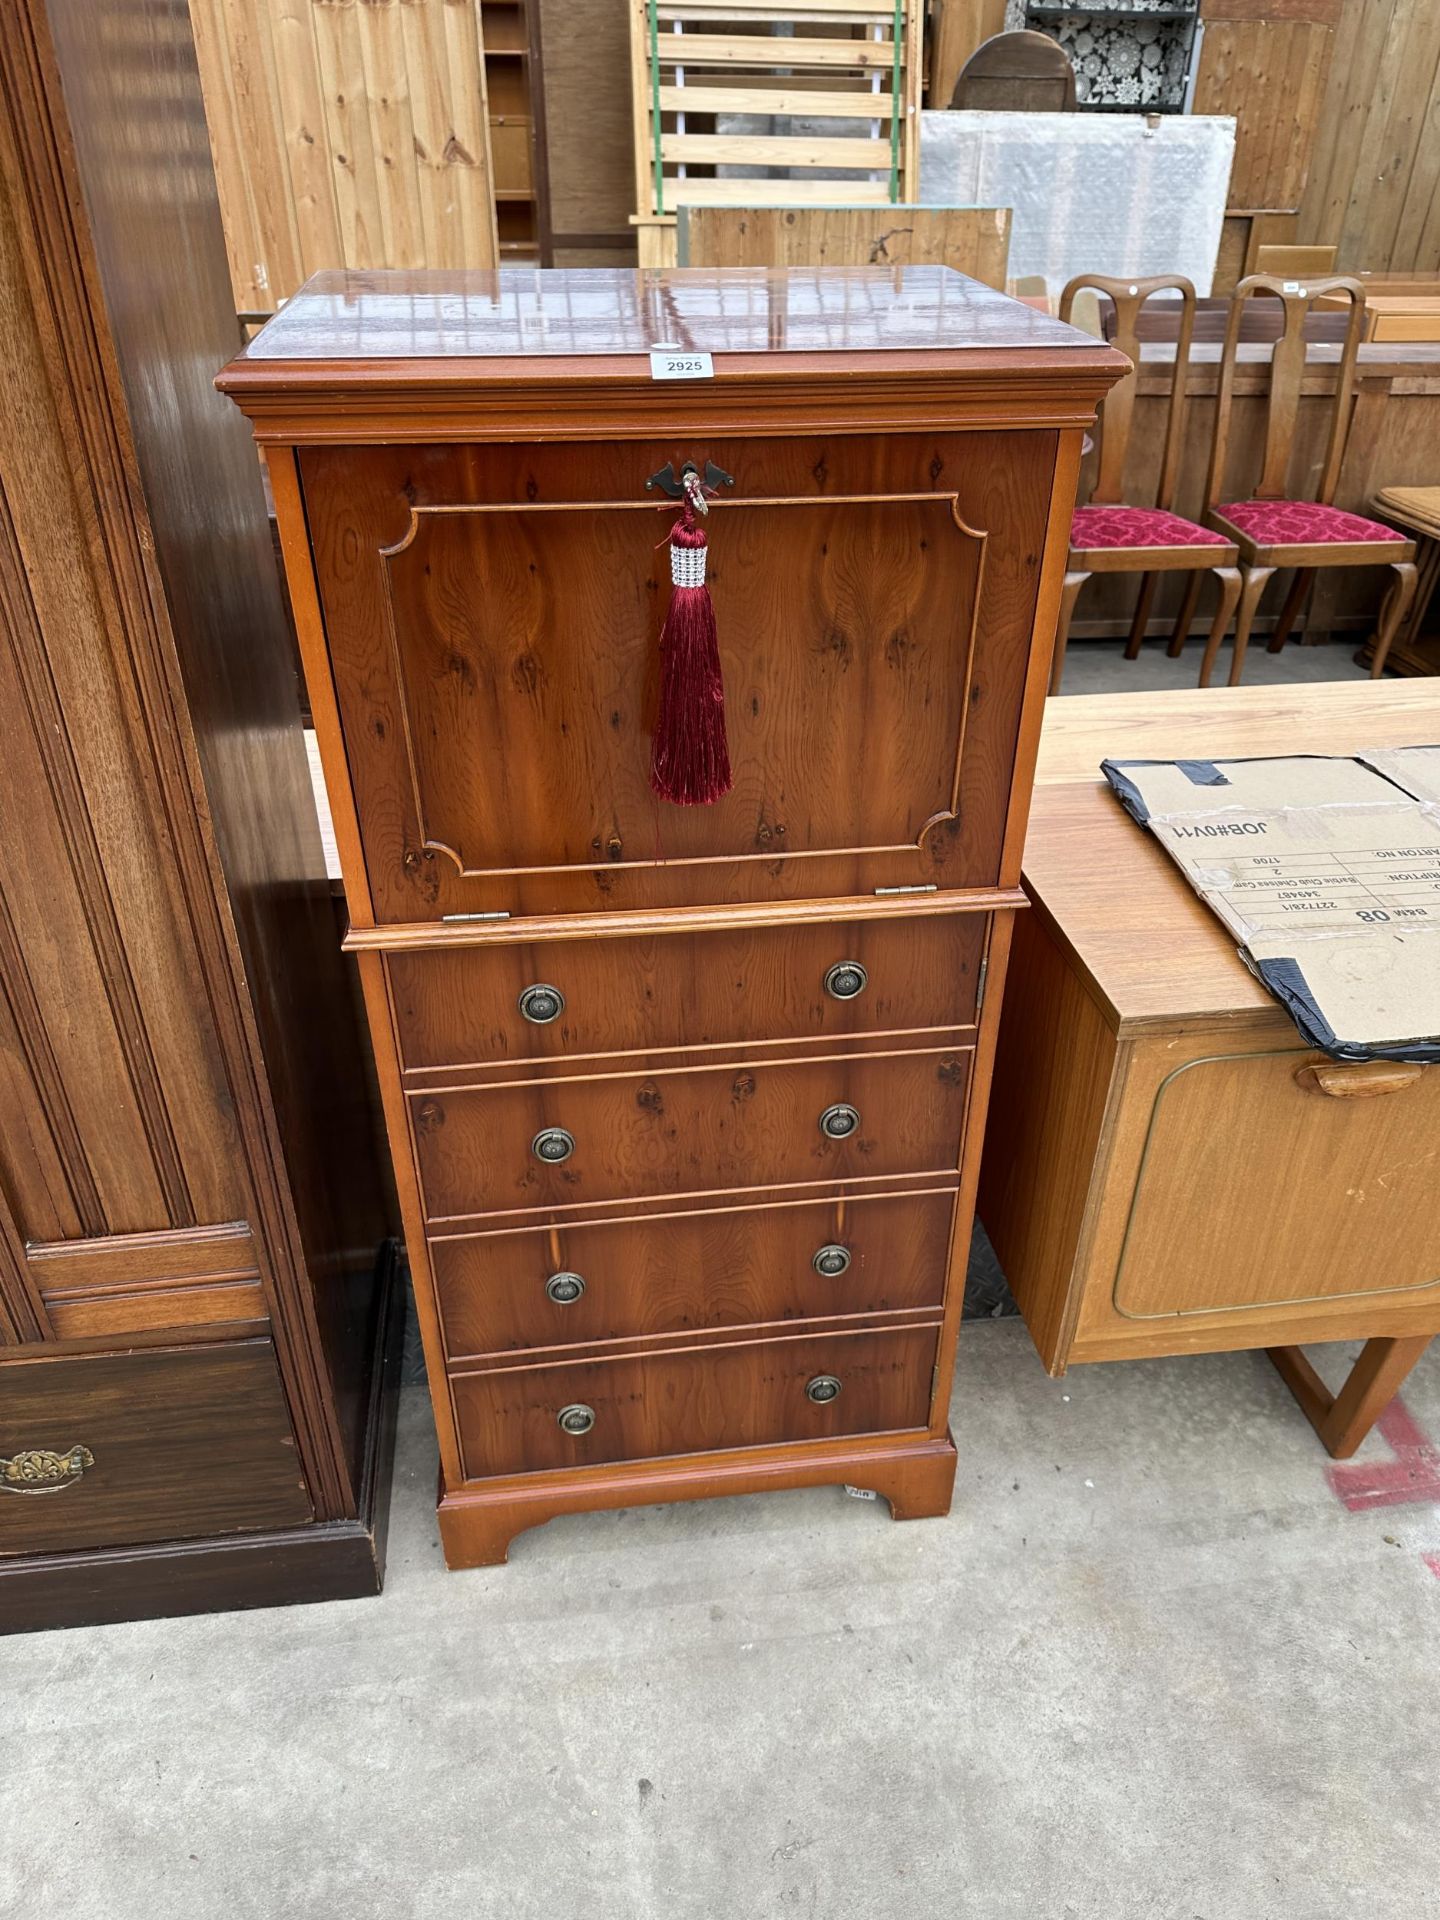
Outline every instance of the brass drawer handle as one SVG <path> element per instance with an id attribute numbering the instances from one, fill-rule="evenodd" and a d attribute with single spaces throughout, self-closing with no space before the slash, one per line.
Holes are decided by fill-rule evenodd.
<path id="1" fill-rule="evenodd" d="M 532 1142 L 532 1154 L 543 1163 L 551 1165 L 563 1163 L 573 1155 L 576 1145 L 574 1137 L 564 1128 L 546 1128 L 537 1133 Z"/>
<path id="2" fill-rule="evenodd" d="M 1310 1062 L 1298 1068 L 1294 1075 L 1295 1082 L 1302 1090 L 1321 1093 L 1334 1098 L 1349 1099 L 1368 1098 L 1401 1091 L 1417 1083 L 1423 1071 L 1421 1064 L 1382 1061 L 1356 1063 Z"/>
<path id="3" fill-rule="evenodd" d="M 553 1303 L 564 1306 L 574 1303 L 579 1300 L 586 1290 L 586 1282 L 580 1274 L 569 1271 L 560 1271 L 551 1275 L 547 1281 L 545 1289 L 547 1296 Z"/>
<path id="4" fill-rule="evenodd" d="M 0 1458 L 0 1488 L 18 1494 L 32 1495 L 54 1493 L 78 1482 L 84 1471 L 94 1466 L 94 1455 L 84 1445 L 74 1445 L 64 1454 L 44 1449 L 25 1450 L 8 1459 Z"/>
<path id="5" fill-rule="evenodd" d="M 838 1277 L 844 1274 L 852 1264 L 852 1254 L 848 1248 L 838 1243 L 829 1243 L 818 1248 L 812 1257 L 812 1268 L 823 1277 Z"/>
<path id="6" fill-rule="evenodd" d="M 847 1139 L 859 1130 L 860 1116 L 856 1108 L 846 1103 L 836 1103 L 826 1108 L 819 1119 L 819 1128 L 828 1138 L 839 1140 Z"/>
<path id="7" fill-rule="evenodd" d="M 548 1024 L 558 1019 L 563 1012 L 566 1004 L 564 996 L 559 989 L 546 983 L 536 983 L 529 986 L 519 995 L 517 1005 L 526 1021 L 539 1025 Z"/>
<path id="8" fill-rule="evenodd" d="M 807 1383 L 805 1390 L 807 1398 L 815 1405 L 829 1405 L 839 1398 L 842 1389 L 842 1384 L 839 1378 L 831 1374 L 822 1374 L 814 1377 Z"/>
<path id="9" fill-rule="evenodd" d="M 574 1403 L 561 1409 L 557 1417 L 557 1424 L 567 1434 L 578 1437 L 587 1434 L 595 1426 L 596 1416 L 593 1408 L 581 1403 Z"/>
<path id="10" fill-rule="evenodd" d="M 830 967 L 824 977 L 824 990 L 830 997 L 842 1001 L 855 999 L 864 992 L 868 984 L 868 972 L 861 963 L 854 961 L 842 961 Z"/>

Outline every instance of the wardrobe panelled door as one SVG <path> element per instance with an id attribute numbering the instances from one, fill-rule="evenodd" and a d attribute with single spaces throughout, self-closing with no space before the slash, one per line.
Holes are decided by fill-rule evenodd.
<path id="1" fill-rule="evenodd" d="M 385 1101 L 442 1448 L 441 1533 L 451 1566 L 503 1561 L 514 1535 L 559 1513 L 771 1487 L 850 1483 L 884 1493 L 898 1518 L 947 1512 L 955 1469 L 948 1403 L 978 1160 L 1039 721 L 1081 438 L 1124 360 L 1111 349 L 947 270 L 323 275 L 308 285 L 221 376 L 266 450 Z M 677 339 L 711 359 L 713 378 L 652 379 L 650 346 Z"/>

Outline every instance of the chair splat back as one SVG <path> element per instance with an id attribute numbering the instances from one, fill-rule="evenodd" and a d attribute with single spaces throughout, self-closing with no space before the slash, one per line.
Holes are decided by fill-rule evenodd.
<path id="1" fill-rule="evenodd" d="M 1328 505 L 1333 501 L 1348 434 L 1354 394 L 1356 363 L 1364 321 L 1364 289 L 1359 281 L 1344 276 L 1295 281 L 1260 273 L 1241 280 L 1233 295 L 1222 351 L 1214 436 L 1206 495 L 1207 508 L 1216 506 L 1225 495 L 1227 454 L 1237 352 L 1246 301 L 1257 296 L 1274 297 L 1283 303 L 1283 330 L 1272 351 L 1263 458 L 1259 481 L 1250 491 L 1251 498 L 1267 499 L 1285 498 L 1306 362 L 1305 324 L 1311 309 L 1321 297 L 1345 296 L 1349 301 L 1348 321 L 1337 372 L 1325 460 L 1315 500 Z"/>
<path id="2" fill-rule="evenodd" d="M 1194 324 L 1196 296 L 1192 282 L 1179 275 L 1131 279 L 1081 274 L 1067 283 L 1060 298 L 1059 318 L 1069 321 L 1077 293 L 1086 288 L 1105 294 L 1113 304 L 1116 318 L 1113 344 L 1131 359 L 1132 371 L 1111 389 L 1103 403 L 1100 427 L 1100 450 L 1097 478 L 1089 500 L 1096 505 L 1121 504 L 1139 375 L 1138 316 L 1150 296 L 1172 290 L 1180 295 L 1181 321 L 1175 348 L 1170 405 L 1155 507 L 1169 509 L 1173 500 L 1183 445 L 1182 430 L 1186 399 L 1186 376 Z"/>

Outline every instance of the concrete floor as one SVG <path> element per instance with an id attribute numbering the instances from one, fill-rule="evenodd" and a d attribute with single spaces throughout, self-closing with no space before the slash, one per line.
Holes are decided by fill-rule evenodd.
<path id="1" fill-rule="evenodd" d="M 1168 659 L 1164 640 L 1149 639 L 1137 661 L 1125 661 L 1123 641 L 1071 640 L 1066 658 L 1062 692 L 1072 694 L 1194 688 L 1205 643 L 1198 631 L 1189 641 L 1180 659 Z M 1366 680 L 1369 671 L 1356 666 L 1353 657 L 1364 635 L 1304 647 L 1293 640 L 1275 657 L 1267 653 L 1265 635 L 1254 637 L 1246 654 L 1243 685 L 1293 684 L 1342 679 Z M 1228 639 L 1222 646 L 1213 676 L 1215 686 L 1225 685 L 1232 663 L 1232 650 Z"/>
<path id="2" fill-rule="evenodd" d="M 1247 1354 L 1093 1367 L 1052 1383 L 1014 1320 L 965 1328 L 952 1417 L 962 1460 L 951 1517 L 896 1526 L 884 1508 L 826 1489 L 563 1519 L 518 1539 L 508 1568 L 447 1575 L 433 1528 L 434 1442 L 424 1393 L 406 1395 L 387 1589 L 379 1600 L 24 1637 L 0 1643 L 4 1764 L 0 1777 L 0 1913 L 27 1920 L 786 1920 L 1406 1920 L 1437 1912 L 1436 1728 L 1440 1702 L 1440 1456 L 1417 1451 L 1417 1430 L 1440 1435 L 1440 1349 L 1407 1390 L 1405 1504 L 1364 1506 L 1395 1479 L 1396 1450 L 1379 1434 L 1338 1478 L 1264 1356 Z"/>

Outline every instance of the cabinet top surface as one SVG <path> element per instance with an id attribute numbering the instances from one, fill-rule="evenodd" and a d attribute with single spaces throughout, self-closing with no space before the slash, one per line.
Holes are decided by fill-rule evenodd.
<path id="1" fill-rule="evenodd" d="M 577 269 L 503 268 L 493 272 L 335 271 L 314 275 L 256 337 L 233 364 L 329 360 L 578 359 L 643 356 L 662 344 L 712 354 L 836 354 L 1034 349 L 1066 353 L 1105 351 L 1088 335 L 946 267 L 910 266 L 890 269 Z"/>
<path id="2" fill-rule="evenodd" d="M 1120 1027 L 1197 1021 L 1268 1023 L 1300 1044 L 1293 1025 L 1240 959 L 1233 939 L 1187 883 L 1155 838 L 1126 815 L 1098 770 L 1101 759 L 1217 758 L 1284 753 L 1350 754 L 1367 747 L 1429 744 L 1440 738 L 1440 691 L 1431 680 L 1359 682 L 1052 698 L 1047 704 L 1024 860 L 1024 886 L 1116 1023 Z"/>

